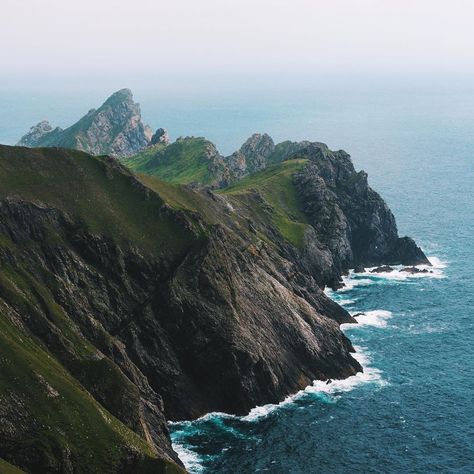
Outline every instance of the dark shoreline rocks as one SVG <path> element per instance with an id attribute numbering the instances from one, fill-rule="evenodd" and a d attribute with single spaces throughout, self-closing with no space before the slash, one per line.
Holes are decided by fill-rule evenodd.
<path id="1" fill-rule="evenodd" d="M 390 273 L 394 271 L 394 269 L 388 265 L 382 265 L 371 270 L 370 273 Z"/>
<path id="2" fill-rule="evenodd" d="M 399 270 L 402 272 L 413 274 L 428 273 L 434 273 L 430 270 L 426 269 L 420 269 L 416 267 L 406 267 Z"/>

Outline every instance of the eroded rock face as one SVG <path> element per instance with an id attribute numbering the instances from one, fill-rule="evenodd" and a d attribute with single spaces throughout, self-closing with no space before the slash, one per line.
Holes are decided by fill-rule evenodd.
<path id="1" fill-rule="evenodd" d="M 149 144 L 153 134 L 150 128 L 143 123 L 139 104 L 134 102 L 130 89 L 123 89 L 111 95 L 99 109 L 92 109 L 81 119 L 75 124 L 64 130 L 58 128 L 53 130 L 49 123 L 43 122 L 34 127 L 24 136 L 20 140 L 18 145 L 33 147 L 53 146 L 78 149 L 96 155 L 108 154 L 119 157 L 130 156 L 140 151 Z"/>
<path id="2" fill-rule="evenodd" d="M 242 145 L 240 149 L 227 158 L 227 163 L 232 174 L 238 179 L 254 172 L 262 170 L 267 167 L 268 163 L 267 160 L 275 150 L 275 145 L 272 138 L 267 134 L 255 133 Z"/>
<path id="3" fill-rule="evenodd" d="M 36 125 L 30 128 L 29 132 L 23 136 L 18 144 L 22 146 L 33 147 L 40 142 L 43 137 L 53 132 L 53 129 L 51 125 L 47 120 L 43 120 Z M 63 131 L 58 127 L 56 130 L 58 132 Z"/>
<path id="4" fill-rule="evenodd" d="M 162 128 L 158 128 L 151 138 L 149 145 L 150 146 L 161 144 L 168 145 L 170 140 L 168 132 L 164 129 Z"/>
<path id="5" fill-rule="evenodd" d="M 318 240 L 329 248 L 336 268 L 340 272 L 357 265 L 372 266 L 383 264 L 402 264 L 406 265 L 429 264 L 428 259 L 412 239 L 407 237 L 399 238 L 394 216 L 382 198 L 368 185 L 367 175 L 364 171 L 356 172 L 348 154 L 343 151 L 332 152 L 326 145 L 315 143 L 297 152 L 298 157 L 309 159 L 308 165 L 300 172 L 295 174 L 294 181 L 304 210 L 316 232 Z"/>
<path id="6" fill-rule="evenodd" d="M 243 414 L 259 404 L 277 401 L 311 383 L 313 379 L 343 378 L 360 370 L 360 365 L 351 357 L 352 345 L 339 329 L 339 323 L 353 321 L 348 313 L 327 298 L 311 277 L 301 272 L 295 264 L 281 257 L 266 245 L 258 247 L 224 226 L 216 226 L 205 241 L 196 240 L 196 245 L 179 261 L 169 261 L 123 249 L 99 237 L 78 233 L 74 220 L 53 209 L 9 200 L 1 203 L 2 235 L 8 232 L 16 242 L 37 242 L 39 246 L 18 256 L 4 254 L 0 258 L 28 262 L 31 272 L 40 280 L 47 275 L 55 280 L 54 298 L 89 341 L 138 388 L 136 399 L 123 398 L 124 406 L 102 388 L 99 380 L 92 382 L 82 370 L 74 350 L 62 336 L 59 328 L 51 326 L 46 314 L 31 320 L 24 314 L 24 324 L 49 347 L 107 409 L 133 429 L 142 432 L 144 422 L 155 443 L 168 449 L 163 411 L 171 419 L 194 418 L 212 410 Z M 52 229 L 64 237 L 63 243 L 51 246 L 47 242 L 47 232 Z M 213 208 L 223 205 L 218 201 L 213 201 Z"/>

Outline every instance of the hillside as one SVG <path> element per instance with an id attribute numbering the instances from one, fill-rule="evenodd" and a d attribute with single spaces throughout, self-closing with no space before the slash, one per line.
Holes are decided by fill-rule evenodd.
<path id="1" fill-rule="evenodd" d="M 149 148 L 132 157 L 123 160 L 123 164 L 136 172 L 159 177 L 173 184 L 189 184 L 194 183 L 202 185 L 221 184 L 226 182 L 228 178 L 228 172 L 222 158 L 213 144 L 204 138 L 187 137 L 179 139 L 173 143 L 168 145 L 159 144 Z"/>
<path id="2" fill-rule="evenodd" d="M 171 144 L 160 144 L 146 148 L 135 155 L 124 159 L 123 164 L 136 172 L 159 177 L 171 183 L 178 184 L 193 184 L 202 186 L 225 187 L 247 176 L 263 170 L 267 167 L 283 161 L 298 150 L 307 146 L 310 142 L 296 142 L 286 141 L 275 145 L 270 135 L 256 133 L 247 140 L 238 151 L 227 157 L 221 155 L 214 144 L 204 138 L 196 137 L 190 137 L 180 138 Z"/>

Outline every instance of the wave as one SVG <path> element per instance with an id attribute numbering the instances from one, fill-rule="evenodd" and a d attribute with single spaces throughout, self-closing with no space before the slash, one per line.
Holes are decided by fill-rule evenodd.
<path id="1" fill-rule="evenodd" d="M 198 474 L 204 472 L 203 459 L 198 454 L 188 447 L 181 443 L 173 440 L 172 446 L 174 450 L 178 455 L 181 460 L 185 466 L 188 472 Z"/>
<path id="2" fill-rule="evenodd" d="M 370 326 L 382 328 L 387 326 L 387 321 L 392 315 L 391 311 L 381 310 L 375 310 L 371 311 L 362 312 L 364 313 L 351 312 L 358 324 L 356 325 L 349 323 L 341 325 L 341 329 L 345 330 L 346 329 L 355 328 L 363 326 Z"/>
<path id="3" fill-rule="evenodd" d="M 402 271 L 406 266 L 400 265 L 392 266 L 393 271 L 389 272 L 374 272 L 378 267 L 368 267 L 365 272 L 355 274 L 353 270 L 349 270 L 349 275 L 343 277 L 344 288 L 338 289 L 336 293 L 343 293 L 351 290 L 359 286 L 365 286 L 375 284 L 385 283 L 393 281 L 399 282 L 425 278 L 432 279 L 440 279 L 445 278 L 443 269 L 447 267 L 447 262 L 435 256 L 430 256 L 428 259 L 432 265 L 418 265 L 414 267 L 421 271 L 417 273 L 411 273 Z M 329 290 L 325 293 L 337 301 L 337 298 L 334 298 L 334 293 Z"/>
<path id="4" fill-rule="evenodd" d="M 427 257 L 430 262 L 432 266 L 432 268 L 438 269 L 442 269 L 447 267 L 448 263 L 447 261 L 444 261 L 439 258 L 435 256 L 430 256 L 428 257 Z"/>
<path id="5" fill-rule="evenodd" d="M 290 396 L 278 404 L 269 404 L 256 407 L 251 410 L 249 414 L 239 418 L 243 421 L 253 422 L 258 420 L 285 406 L 293 403 L 297 400 L 309 394 L 319 394 L 336 395 L 342 392 L 349 392 L 362 384 L 371 383 L 375 383 L 380 387 L 387 385 L 386 381 L 382 379 L 382 371 L 376 368 L 369 366 L 370 359 L 365 347 L 354 346 L 356 352 L 352 355 L 363 367 L 363 371 L 344 379 L 340 380 L 323 381 L 317 380 L 311 385 L 293 395 Z"/>

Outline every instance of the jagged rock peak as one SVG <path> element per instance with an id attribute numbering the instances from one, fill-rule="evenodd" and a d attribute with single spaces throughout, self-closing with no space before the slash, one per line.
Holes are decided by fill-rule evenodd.
<path id="1" fill-rule="evenodd" d="M 31 147 L 58 147 L 78 149 L 96 155 L 108 154 L 119 157 L 126 157 L 137 153 L 149 145 L 153 133 L 151 129 L 143 123 L 139 104 L 134 102 L 132 93 L 130 89 L 121 89 L 113 94 L 97 109 L 92 109 L 82 118 L 72 126 L 64 130 L 58 128 L 53 130 L 48 123 L 42 123 L 38 130 L 32 130 L 20 140 L 18 144 Z"/>
<path id="2" fill-rule="evenodd" d="M 231 172 L 236 179 L 239 179 L 251 173 L 262 170 L 268 165 L 268 158 L 275 152 L 275 144 L 272 138 L 267 134 L 256 133 L 249 137 L 246 141 L 239 149 L 227 158 L 227 164 Z"/>
<path id="3" fill-rule="evenodd" d="M 241 146 L 240 151 L 242 153 L 246 156 L 247 159 L 254 159 L 257 157 L 261 157 L 266 158 L 274 152 L 275 148 L 275 144 L 272 138 L 266 133 L 261 134 L 259 133 L 255 133 L 247 139 L 245 143 Z"/>
<path id="4" fill-rule="evenodd" d="M 169 135 L 167 131 L 168 130 L 166 130 L 162 128 L 158 128 L 151 138 L 149 145 L 152 146 L 158 144 L 163 144 L 168 145 L 170 141 Z"/>
<path id="5" fill-rule="evenodd" d="M 133 104 L 133 94 L 131 90 L 127 88 L 124 88 L 114 93 L 108 98 L 104 104 L 105 105 L 112 105 L 118 103 L 125 102 Z"/>
<path id="6" fill-rule="evenodd" d="M 35 143 L 39 140 L 45 135 L 53 131 L 51 124 L 47 120 L 43 120 L 34 126 L 32 126 L 28 132 L 22 137 L 18 143 L 18 145 L 30 147 L 28 146 L 35 146 Z"/>

